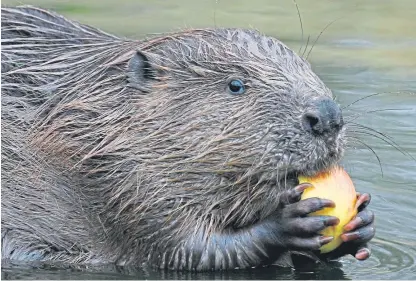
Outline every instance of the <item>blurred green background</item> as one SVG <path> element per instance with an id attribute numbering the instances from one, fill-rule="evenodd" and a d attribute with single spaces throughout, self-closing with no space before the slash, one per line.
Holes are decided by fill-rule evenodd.
<path id="1" fill-rule="evenodd" d="M 148 34 L 169 32 L 184 28 L 221 26 L 254 28 L 280 39 L 297 51 L 300 47 L 301 31 L 299 19 L 295 4 L 292 0 L 265 0 L 247 1 L 217 0 L 125 0 L 121 1 L 103 0 L 2 0 L 3 5 L 31 4 L 54 10 L 80 22 L 89 24 L 119 35 L 140 38 Z M 416 74 L 416 0 L 363 0 L 359 1 L 309 0 L 297 0 L 303 22 L 304 34 L 304 43 L 310 35 L 310 45 L 324 28 L 333 21 L 332 25 L 324 31 L 312 53 L 311 60 L 320 62 L 339 60 L 355 65 L 369 64 L 377 68 L 388 68 L 392 66 L 404 67 L 409 71 Z"/>

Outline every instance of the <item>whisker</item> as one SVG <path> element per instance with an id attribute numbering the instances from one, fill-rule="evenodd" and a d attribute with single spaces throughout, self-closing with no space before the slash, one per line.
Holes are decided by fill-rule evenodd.
<path id="1" fill-rule="evenodd" d="M 360 128 L 367 129 L 375 133 L 377 133 L 377 134 L 387 138 L 388 139 L 392 141 L 397 145 L 397 143 L 395 143 L 392 137 L 387 134 L 381 132 L 372 128 L 358 123 L 352 122 L 350 123 Z"/>
<path id="2" fill-rule="evenodd" d="M 358 102 L 371 97 L 382 94 L 384 93 L 374 93 L 376 94 L 371 94 L 364 97 L 360 98 L 349 104 L 341 108 L 343 110 Z"/>
<path id="3" fill-rule="evenodd" d="M 333 21 L 326 25 L 322 31 L 320 33 L 314 42 L 309 51 L 306 57 L 306 59 L 308 59 L 310 54 L 312 51 L 315 45 L 325 30 L 336 21 L 341 18 L 339 18 L 334 20 Z"/>
<path id="4" fill-rule="evenodd" d="M 376 138 L 380 140 L 381 140 L 389 145 L 393 146 L 394 147 L 398 150 L 400 151 L 395 145 L 390 142 L 390 140 L 384 138 L 377 134 L 370 132 L 369 132 L 365 130 L 358 130 L 354 129 L 353 132 L 355 133 L 362 134 L 375 137 Z"/>
<path id="5" fill-rule="evenodd" d="M 341 108 L 343 110 L 358 102 L 363 100 L 377 95 L 386 94 L 409 94 L 408 92 L 398 91 L 391 91 L 393 92 L 388 92 L 376 93 L 368 95 L 358 99 L 347 105 Z"/>
<path id="6" fill-rule="evenodd" d="M 275 164 L 275 169 L 276 173 L 275 178 L 276 185 L 280 190 L 281 188 L 279 181 L 279 166 L 277 162 Z"/>
<path id="7" fill-rule="evenodd" d="M 353 132 L 365 134 L 375 137 L 381 140 L 390 145 L 400 152 L 404 155 L 409 157 L 413 160 L 416 161 L 416 160 L 411 154 L 406 151 L 395 142 L 393 138 L 387 135 L 369 127 L 356 123 L 350 122 L 353 124 L 358 128 L 362 129 L 364 130 L 353 130 Z M 369 130 L 371 132 L 369 132 L 365 130 Z M 354 127 L 355 126 L 351 127 L 354 128 Z"/>
<path id="8" fill-rule="evenodd" d="M 381 161 L 379 157 L 375 151 L 368 145 L 364 142 L 358 138 L 355 137 L 351 137 L 351 139 L 358 142 L 363 145 L 374 154 L 377 159 L 377 160 L 379 164 L 382 177 L 384 177 L 384 175 L 382 167 Z"/>
<path id="9" fill-rule="evenodd" d="M 301 29 L 301 45 L 299 49 L 299 55 L 301 51 L 302 50 L 302 46 L 304 35 L 303 23 L 302 22 L 300 11 L 297 3 L 296 0 L 292 0 L 294 3 L 296 7 L 300 23 Z"/>
<path id="10" fill-rule="evenodd" d="M 306 45 L 304 50 L 302 54 L 302 57 L 304 57 L 306 51 L 310 41 L 310 34 L 307 39 Z"/>
<path id="11" fill-rule="evenodd" d="M 364 115 L 371 113 L 387 111 L 406 111 L 409 109 L 401 109 L 395 108 L 391 108 L 389 109 L 385 109 L 371 110 L 364 112 L 359 113 L 351 115 L 346 117 L 347 119 L 346 118 L 345 124 L 352 123 L 354 122 L 351 122 L 359 118 Z M 348 118 L 351 118 L 350 121 Z"/>
<path id="12" fill-rule="evenodd" d="M 286 166 L 284 178 L 284 187 L 286 190 L 287 186 L 287 182 L 288 170 L 289 165 L 287 164 Z M 292 154 L 291 156 L 290 154 L 288 162 L 289 164 L 291 161 Z"/>

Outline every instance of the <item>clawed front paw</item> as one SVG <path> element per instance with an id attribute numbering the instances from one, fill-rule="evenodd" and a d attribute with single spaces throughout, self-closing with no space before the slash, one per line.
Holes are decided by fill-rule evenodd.
<path id="1" fill-rule="evenodd" d="M 309 214 L 327 207 L 335 207 L 334 202 L 330 200 L 317 198 L 311 198 L 299 201 L 305 188 L 312 187 L 307 183 L 298 186 L 283 193 L 281 200 L 282 204 L 279 220 L 282 230 L 283 235 L 282 239 L 286 248 L 293 250 L 316 251 L 322 246 L 332 241 L 334 237 L 327 237 L 319 234 L 323 229 L 329 226 L 333 226 L 339 224 L 339 219 L 332 216 L 306 216 Z M 338 248 L 331 252 L 321 255 L 325 258 L 336 258 L 350 254 L 359 260 L 364 260 L 370 257 L 371 252 L 367 244 L 375 236 L 374 217 L 374 213 L 366 208 L 370 202 L 371 198 L 370 194 L 361 194 L 357 193 L 357 199 L 356 206 L 358 213 L 349 223 L 344 226 L 345 233 L 340 236 L 343 242 Z"/>
<path id="2" fill-rule="evenodd" d="M 341 236 L 343 243 L 335 250 L 326 254 L 320 255 L 325 259 L 335 259 L 350 254 L 359 260 L 364 260 L 369 258 L 371 254 L 370 249 L 367 244 L 375 235 L 374 218 L 374 213 L 366 208 L 371 200 L 371 196 L 368 194 L 362 194 L 357 193 L 357 198 L 356 207 L 358 211 L 357 215 L 347 224 L 344 227 L 344 232 Z"/>
<path id="3" fill-rule="evenodd" d="M 327 207 L 334 207 L 335 205 L 333 201 L 325 199 L 315 198 L 311 198 L 299 201 L 302 193 L 305 189 L 311 186 L 310 184 L 301 184 L 292 189 L 285 192 L 282 196 L 281 201 L 284 205 L 280 213 L 279 222 L 281 226 L 283 242 L 286 248 L 293 250 L 301 250 L 305 251 L 312 250 L 317 250 L 322 246 L 332 241 L 333 237 L 322 236 L 318 233 L 328 226 L 333 226 L 339 224 L 339 219 L 332 216 L 312 216 L 308 217 L 307 215 Z"/>
<path id="4" fill-rule="evenodd" d="M 352 254 L 356 259 L 360 260 L 364 260 L 370 257 L 371 252 L 367 245 L 367 244 L 375 235 L 374 218 L 374 213 L 366 208 L 370 202 L 371 198 L 370 194 L 361 194 L 357 193 L 357 200 L 356 207 L 358 211 L 357 215 L 346 225 L 344 227 L 345 233 L 341 235 L 341 238 L 344 242 L 342 246 L 345 250 L 345 254 Z"/>

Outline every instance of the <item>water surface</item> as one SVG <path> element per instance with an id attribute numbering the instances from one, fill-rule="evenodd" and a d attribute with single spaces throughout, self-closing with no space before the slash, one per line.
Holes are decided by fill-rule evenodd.
<path id="1" fill-rule="evenodd" d="M 142 38 L 147 34 L 173 31 L 190 27 L 228 26 L 241 27 L 251 27 L 278 38 L 297 51 L 304 46 L 310 34 L 309 47 L 313 43 L 317 35 L 330 23 L 335 20 L 322 34 L 309 57 L 315 71 L 332 90 L 340 104 L 345 106 L 359 99 L 375 93 L 381 94 L 360 101 L 344 109 L 345 118 L 359 117 L 354 121 L 382 133 L 382 137 L 400 146 L 401 151 L 373 136 L 355 133 L 359 138 L 374 150 L 380 161 L 366 146 L 352 142 L 343 163 L 355 182 L 358 191 L 372 193 L 371 209 L 376 213 L 377 234 L 371 244 L 373 253 L 371 259 L 360 263 L 349 256 L 336 263 L 321 266 L 300 268 L 295 270 L 276 268 L 200 274 L 163 272 L 146 269 L 137 270 L 113 267 L 69 269 L 65 270 L 50 267 L 3 264 L 2 275 L 4 279 L 24 278 L 41 279 L 272 279 L 416 279 L 416 225 L 415 221 L 416 175 L 416 147 L 416 20 L 416 1 L 409 0 L 395 1 L 368 0 L 364 1 L 315 1 L 297 0 L 303 20 L 304 35 L 302 39 L 298 14 L 291 0 L 223 1 L 144 1 L 134 0 L 120 1 L 102 0 L 76 1 L 40 0 L 3 0 L 3 5 L 28 3 L 54 9 L 67 16 L 123 36 Z M 367 133 L 379 134 L 367 129 Z"/>

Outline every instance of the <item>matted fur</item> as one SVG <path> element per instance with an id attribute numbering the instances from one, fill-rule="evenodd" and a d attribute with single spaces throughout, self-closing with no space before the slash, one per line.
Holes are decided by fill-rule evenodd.
<path id="1" fill-rule="evenodd" d="M 280 190 L 294 186 L 287 175 L 311 174 L 335 164 L 342 156 L 344 144 L 344 130 L 335 137 L 314 138 L 302 128 L 300 117 L 312 107 L 315 100 L 332 96 L 331 92 L 313 72 L 309 64 L 279 41 L 251 30 L 229 29 L 211 29 L 189 30 L 139 41 L 120 38 L 69 20 L 50 12 L 32 7 L 2 8 L 2 208 L 3 258 L 17 259 L 56 260 L 67 262 L 137 264 L 148 261 L 161 267 L 198 269 L 198 262 L 189 265 L 183 248 L 191 241 L 201 241 L 212 234 L 237 230 L 262 220 L 278 209 Z M 146 56 L 152 68 L 152 75 L 142 76 L 128 70 L 129 63 L 138 50 Z M 247 90 L 241 97 L 227 93 L 227 80 L 236 76 L 246 84 Z M 217 253 L 217 260 L 226 253 Z"/>

